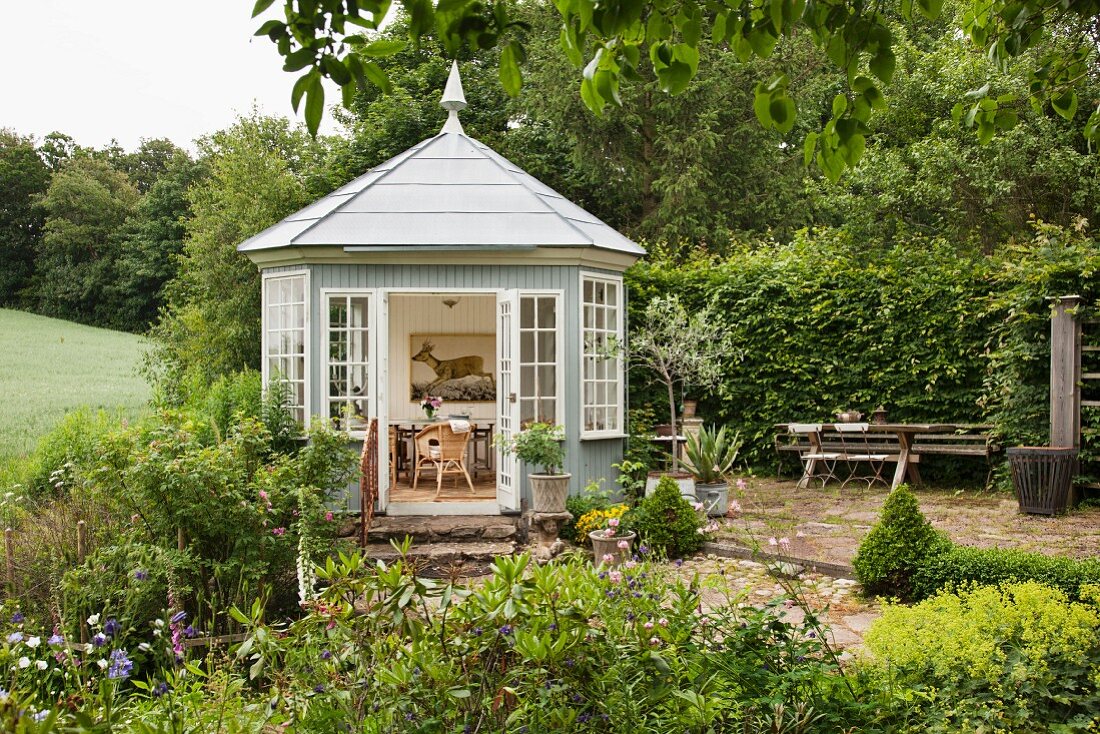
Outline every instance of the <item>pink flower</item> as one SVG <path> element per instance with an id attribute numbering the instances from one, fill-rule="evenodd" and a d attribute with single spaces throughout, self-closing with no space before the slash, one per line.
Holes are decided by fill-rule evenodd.
<path id="1" fill-rule="evenodd" d="M 796 538 L 801 538 L 805 537 L 805 535 L 802 530 L 798 530 L 796 533 Z"/>
<path id="2" fill-rule="evenodd" d="M 649 621 L 648 621 L 643 624 L 644 629 L 648 630 L 652 630 L 654 626 L 653 622 Z"/>
<path id="3" fill-rule="evenodd" d="M 286 531 L 286 527 L 277 527 L 272 530 L 272 533 L 276 536 L 283 536 Z"/>
<path id="4" fill-rule="evenodd" d="M 738 490 L 743 490 L 747 488 L 747 482 L 743 478 L 739 478 L 736 482 L 735 485 Z"/>
<path id="5" fill-rule="evenodd" d="M 611 563 L 615 560 L 613 554 L 604 554 L 602 557 L 602 561 L 605 563 Z"/>
<path id="6" fill-rule="evenodd" d="M 771 546 L 776 546 L 778 543 L 777 539 L 774 537 L 770 537 L 767 543 Z"/>
<path id="7" fill-rule="evenodd" d="M 267 492 L 263 490 L 259 490 L 259 497 L 266 502 L 269 498 L 269 496 Z"/>
<path id="8" fill-rule="evenodd" d="M 742 512 L 742 507 L 738 500 L 733 500 L 730 504 L 730 509 L 734 512 Z"/>
<path id="9" fill-rule="evenodd" d="M 621 550 L 628 550 L 630 543 L 626 540 L 621 540 L 617 543 L 617 547 Z"/>
<path id="10" fill-rule="evenodd" d="M 609 527 L 614 528 L 618 527 L 620 523 L 620 519 L 613 517 L 608 520 Z"/>
<path id="11" fill-rule="evenodd" d="M 660 640 L 656 637 L 653 637 L 649 639 L 649 644 L 655 646 L 660 644 Z"/>
<path id="12" fill-rule="evenodd" d="M 778 544 L 785 549 L 789 549 L 791 543 L 790 539 L 786 537 L 783 537 L 778 540 Z"/>
<path id="13" fill-rule="evenodd" d="M 332 522 L 334 519 L 334 515 L 332 511 L 327 511 L 324 517 L 327 522 Z"/>
<path id="14" fill-rule="evenodd" d="M 696 502 L 692 505 L 694 510 L 698 511 L 702 511 L 704 508 L 704 504 L 701 502 Z"/>
<path id="15" fill-rule="evenodd" d="M 626 561 L 624 565 L 626 569 L 631 569 L 637 566 L 637 563 L 632 560 L 630 561 Z"/>
<path id="16" fill-rule="evenodd" d="M 662 617 L 658 620 L 658 624 L 662 626 L 663 627 L 667 627 L 669 623 L 667 619 Z"/>
<path id="17" fill-rule="evenodd" d="M 622 573 L 616 570 L 609 573 L 609 578 L 612 583 L 620 583 L 622 579 Z"/>
<path id="18" fill-rule="evenodd" d="M 703 626 L 707 626 L 709 624 L 709 620 L 708 618 L 704 616 L 699 619 L 699 625 Z"/>

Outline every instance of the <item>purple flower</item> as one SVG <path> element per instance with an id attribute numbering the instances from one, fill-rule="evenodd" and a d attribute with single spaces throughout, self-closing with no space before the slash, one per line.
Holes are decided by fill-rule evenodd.
<path id="1" fill-rule="evenodd" d="M 42 710 L 32 715 L 33 720 L 40 723 L 46 719 L 49 715 L 49 710 Z"/>
<path id="2" fill-rule="evenodd" d="M 139 569 L 134 571 L 134 578 L 139 581 L 147 580 L 149 576 L 148 572 L 144 570 Z"/>
<path id="3" fill-rule="evenodd" d="M 163 682 L 158 682 L 152 690 L 152 695 L 157 698 L 161 697 L 168 692 L 168 687 L 167 683 Z"/>
<path id="4" fill-rule="evenodd" d="M 111 653 L 110 660 L 110 665 L 107 676 L 110 679 L 123 679 L 128 678 L 132 670 L 133 664 L 128 658 L 125 650 L 117 649 Z"/>
<path id="5" fill-rule="evenodd" d="M 92 643 L 97 647 L 104 646 L 107 642 L 107 637 L 102 633 L 97 633 L 92 639 Z"/>
<path id="6" fill-rule="evenodd" d="M 187 619 L 187 613 L 182 610 L 172 616 L 170 620 L 171 624 L 177 624 L 182 622 Z"/>
<path id="7" fill-rule="evenodd" d="M 192 638 L 197 634 L 192 625 L 188 625 L 183 631 L 184 635 L 189 638 Z"/>
<path id="8" fill-rule="evenodd" d="M 49 639 L 48 637 L 47 643 L 52 646 L 60 645 L 64 644 L 64 639 L 60 634 L 54 633 Z"/>
<path id="9" fill-rule="evenodd" d="M 109 618 L 104 626 L 104 632 L 108 637 L 113 637 L 120 632 L 122 628 L 120 623 L 114 618 Z"/>
<path id="10" fill-rule="evenodd" d="M 20 623 L 24 622 L 25 618 L 23 614 L 17 611 L 12 616 L 12 622 L 16 624 L 20 624 Z"/>
<path id="11" fill-rule="evenodd" d="M 677 568 L 682 567 L 683 563 L 682 559 L 676 559 L 674 563 L 674 564 Z"/>
<path id="12" fill-rule="evenodd" d="M 504 636 L 511 634 L 514 628 L 509 624 L 505 624 L 499 629 L 499 633 Z"/>
<path id="13" fill-rule="evenodd" d="M 7 638 L 8 643 L 13 644 L 23 641 L 23 634 L 20 632 L 12 632 Z"/>
<path id="14" fill-rule="evenodd" d="M 323 684 L 318 683 L 318 684 L 314 686 L 314 692 L 319 694 L 324 692 L 325 688 Z"/>
<path id="15" fill-rule="evenodd" d="M 474 636 L 478 636 L 482 635 L 483 631 L 482 627 L 477 626 L 479 627 L 474 627 L 471 631 L 471 632 Z"/>
<path id="16" fill-rule="evenodd" d="M 320 654 L 321 659 L 326 660 L 330 659 L 332 656 L 332 654 L 328 649 L 323 649 Z"/>

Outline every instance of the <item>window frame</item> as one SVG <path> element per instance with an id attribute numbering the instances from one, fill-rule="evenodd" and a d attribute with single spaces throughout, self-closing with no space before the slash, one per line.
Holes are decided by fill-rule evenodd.
<path id="1" fill-rule="evenodd" d="M 626 359 L 625 322 L 626 315 L 625 302 L 625 287 L 622 274 L 597 273 L 582 271 L 579 276 L 579 283 L 577 300 L 578 306 L 579 403 L 578 415 L 580 440 L 621 439 L 627 435 L 625 428 L 625 363 Z M 587 430 L 585 422 L 585 410 L 587 406 L 585 395 L 586 369 L 585 339 L 587 328 L 585 322 L 585 308 L 587 304 L 584 291 L 586 282 L 613 284 L 617 289 L 618 296 L 615 308 L 616 324 L 612 332 L 623 350 L 617 358 L 615 401 L 617 428 L 611 429 Z"/>
<path id="2" fill-rule="evenodd" d="M 565 315 L 563 311 L 564 298 L 561 290 L 553 289 L 517 289 L 516 311 L 513 317 L 515 321 L 515 332 L 518 338 L 516 345 L 515 374 L 516 394 L 519 405 L 520 421 L 517 425 L 517 432 L 521 430 L 519 426 L 522 422 L 523 380 L 523 368 L 525 364 L 522 359 L 522 317 L 523 299 L 528 297 L 536 299 L 553 297 L 555 303 L 555 327 L 553 331 L 555 335 L 555 389 L 554 393 L 555 407 L 554 425 L 564 426 L 566 392 L 564 388 L 565 377 L 564 368 L 564 354 L 565 348 L 564 333 Z M 534 333 L 538 333 L 536 308 Z M 536 362 L 535 367 L 536 372 L 540 363 Z M 499 364 L 494 366 L 494 370 L 499 369 Z M 535 350 L 538 351 L 536 338 Z"/>
<path id="3" fill-rule="evenodd" d="M 311 272 L 307 268 L 283 271 L 266 271 L 262 272 L 261 291 L 261 351 L 262 355 L 261 374 L 265 395 L 269 387 L 271 379 L 269 349 L 269 307 L 267 295 L 273 281 L 286 280 L 299 277 L 303 279 L 303 323 L 302 327 L 303 337 L 303 381 L 302 430 L 309 430 L 311 423 L 312 373 L 311 368 L 312 352 L 311 313 L 312 297 L 310 285 L 311 281 Z"/>
<path id="4" fill-rule="evenodd" d="M 322 393 L 321 408 L 326 420 L 330 418 L 331 394 L 329 381 L 331 334 L 330 310 L 332 298 L 366 298 L 368 311 L 364 327 L 367 331 L 368 355 L 374 358 L 368 359 L 367 372 L 367 381 L 374 393 L 368 392 L 366 398 L 368 404 L 374 403 L 374 415 L 367 418 L 377 418 L 381 409 L 378 388 L 379 341 L 377 311 L 381 302 L 377 289 L 367 288 L 321 288 L 320 293 L 321 312 L 325 316 L 320 350 L 321 358 L 320 368 Z M 362 430 L 340 429 L 352 439 L 364 439 L 367 431 L 365 426 Z"/>

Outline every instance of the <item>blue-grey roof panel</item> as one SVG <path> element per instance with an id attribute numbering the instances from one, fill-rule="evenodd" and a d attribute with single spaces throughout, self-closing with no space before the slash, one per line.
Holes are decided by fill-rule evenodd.
<path id="1" fill-rule="evenodd" d="M 238 246 L 241 251 L 303 246 L 343 246 L 361 249 L 402 247 L 475 247 L 590 246 L 637 255 L 645 254 L 643 249 L 589 213 L 571 202 L 480 142 L 445 127 L 445 131 L 410 148 Z"/>

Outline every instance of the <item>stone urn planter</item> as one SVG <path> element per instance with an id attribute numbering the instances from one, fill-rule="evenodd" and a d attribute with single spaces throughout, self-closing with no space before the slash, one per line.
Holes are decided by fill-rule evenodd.
<path id="1" fill-rule="evenodd" d="M 528 477 L 532 492 L 532 508 L 535 513 L 561 513 L 566 511 L 566 500 L 568 496 L 571 474 L 529 474 Z"/>
<path id="2" fill-rule="evenodd" d="M 680 493 L 684 498 L 693 503 L 697 501 L 696 496 L 696 487 L 694 475 L 689 472 L 684 471 L 676 472 L 654 471 L 648 473 L 646 482 L 645 495 L 647 497 L 651 496 L 655 490 L 658 483 L 662 477 L 667 476 L 671 477 L 676 482 L 680 489 Z"/>
<path id="3" fill-rule="evenodd" d="M 607 536 L 604 530 L 597 530 L 589 532 L 589 539 L 591 540 L 594 554 L 594 561 L 596 565 L 605 564 L 612 567 L 616 567 L 631 557 L 633 543 L 636 538 L 636 533 L 632 532 Z M 603 559 L 610 554 L 614 560 L 608 563 Z M 619 543 L 624 541 L 628 544 L 626 548 L 620 548 Z"/>

